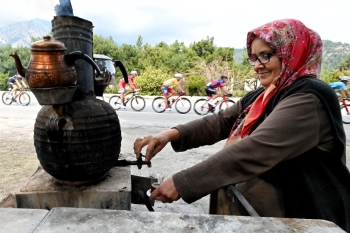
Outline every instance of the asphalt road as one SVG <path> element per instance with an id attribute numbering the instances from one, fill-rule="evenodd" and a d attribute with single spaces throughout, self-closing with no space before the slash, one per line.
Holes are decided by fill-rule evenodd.
<path id="1" fill-rule="evenodd" d="M 176 125 L 203 117 L 198 115 L 192 110 L 187 114 L 180 114 L 175 111 L 160 113 L 155 113 L 151 107 L 152 97 L 146 97 L 146 108 L 140 112 L 136 112 L 129 106 L 125 109 L 117 111 L 121 126 L 122 134 L 122 140 L 121 153 L 123 157 L 129 160 L 134 160 L 133 147 L 133 143 L 137 137 L 153 134 Z M 187 168 L 207 158 L 223 147 L 224 142 L 222 141 L 214 145 L 202 147 L 188 151 L 179 153 L 175 153 L 172 149 L 170 145 L 166 146 L 152 161 L 152 168 L 143 167 L 140 171 L 135 167 L 131 167 L 132 174 L 142 176 L 152 176 L 157 178 L 161 181 L 166 178 L 177 172 Z M 0 102 L 0 119 L 6 119 L 19 121 L 34 125 L 37 114 L 41 107 L 31 93 L 31 102 L 29 106 L 24 106 L 14 103 L 8 106 Z M 209 197 L 205 197 L 190 205 L 189 205 L 180 200 L 172 204 L 165 204 L 156 201 L 154 208 L 156 212 L 170 212 L 193 213 L 208 213 Z M 345 130 L 347 137 L 347 165 L 350 170 L 350 145 L 349 141 L 350 135 L 350 125 L 344 125 Z M 131 209 L 143 210 L 147 211 L 146 207 L 141 205 L 133 205 Z M 198 97 L 189 97 L 193 103 Z M 28 143 L 32 143 L 33 138 L 27 138 Z"/>

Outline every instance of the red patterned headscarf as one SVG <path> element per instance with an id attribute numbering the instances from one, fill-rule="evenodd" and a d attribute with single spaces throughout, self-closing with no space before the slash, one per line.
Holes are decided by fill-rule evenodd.
<path id="1" fill-rule="evenodd" d="M 245 110 L 247 114 L 240 128 L 236 134 L 239 134 L 241 138 L 245 137 L 251 133 L 254 125 L 265 110 L 267 105 L 270 100 L 278 91 L 291 84 L 297 79 L 304 76 L 314 76 L 315 78 L 319 78 L 320 74 L 322 54 L 322 41 L 318 34 L 314 31 L 308 28 L 300 21 L 293 19 L 284 19 L 271 22 L 263 25 L 247 33 L 247 48 L 248 56 L 251 56 L 251 46 L 255 37 L 258 37 L 269 44 L 273 48 L 277 55 L 281 59 L 282 65 L 281 73 L 279 77 L 273 81 L 271 85 L 256 99 L 254 103 Z"/>

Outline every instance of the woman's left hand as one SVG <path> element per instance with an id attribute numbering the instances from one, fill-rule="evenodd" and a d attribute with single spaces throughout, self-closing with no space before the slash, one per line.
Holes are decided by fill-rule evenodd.
<path id="1" fill-rule="evenodd" d="M 172 176 L 165 181 L 156 189 L 152 192 L 150 197 L 150 201 L 154 201 L 156 197 L 162 199 L 160 200 L 164 203 L 172 203 L 172 202 L 177 200 L 180 199 L 180 196 L 174 184 Z"/>

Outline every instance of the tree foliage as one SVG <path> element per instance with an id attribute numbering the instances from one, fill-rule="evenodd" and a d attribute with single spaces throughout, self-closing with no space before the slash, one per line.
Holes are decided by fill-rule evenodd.
<path id="1" fill-rule="evenodd" d="M 197 42 L 194 42 L 187 46 L 182 42 L 176 41 L 170 44 L 161 42 L 153 46 L 149 44 L 144 44 L 141 36 L 138 37 L 134 45 L 126 44 L 119 45 L 110 37 L 105 38 L 98 35 L 93 35 L 93 53 L 107 55 L 113 59 L 122 61 L 128 72 L 135 70 L 140 74 L 136 80 L 142 91 L 143 94 L 160 94 L 160 86 L 164 80 L 170 78 L 176 73 L 182 73 L 184 77 L 185 86 L 190 95 L 203 94 L 206 83 L 224 74 L 230 77 L 226 85 L 229 91 L 235 95 L 243 95 L 245 82 L 248 80 L 252 81 L 256 80 L 256 76 L 251 66 L 247 64 L 246 59 L 247 55 L 245 49 L 237 49 L 237 53 L 243 58 L 239 60 L 236 56 L 234 48 L 226 47 L 217 47 L 214 42 L 214 37 L 208 37 Z M 350 52 L 346 54 L 348 48 L 343 44 L 339 44 L 328 41 L 324 41 L 323 65 L 321 75 L 321 79 L 327 82 L 336 79 L 338 74 L 346 74 L 350 68 Z M 9 55 L 17 51 L 24 67 L 28 65 L 31 53 L 30 48 L 23 47 L 19 48 L 13 48 L 9 45 L 4 47 L 0 47 L 0 77 L 9 77 L 17 73 L 14 60 Z M 117 81 L 115 86 L 107 88 L 107 92 L 117 92 Z M 33 37 L 32 42 L 42 39 Z M 342 51 L 345 53 L 337 53 L 333 51 Z M 1 89 L 7 88 L 0 85 Z M 120 71 L 116 74 L 121 76 Z M 328 61 L 332 59 L 332 64 Z"/>

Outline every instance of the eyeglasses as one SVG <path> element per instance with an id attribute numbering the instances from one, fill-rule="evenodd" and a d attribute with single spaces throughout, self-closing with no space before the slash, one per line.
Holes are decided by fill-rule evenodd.
<path id="1" fill-rule="evenodd" d="M 253 66 L 254 66 L 257 60 L 258 62 L 259 60 L 260 64 L 265 64 L 269 62 L 271 57 L 276 54 L 275 52 L 271 52 L 271 53 L 264 54 L 257 56 L 252 56 L 248 58 L 247 59 L 248 63 Z"/>

